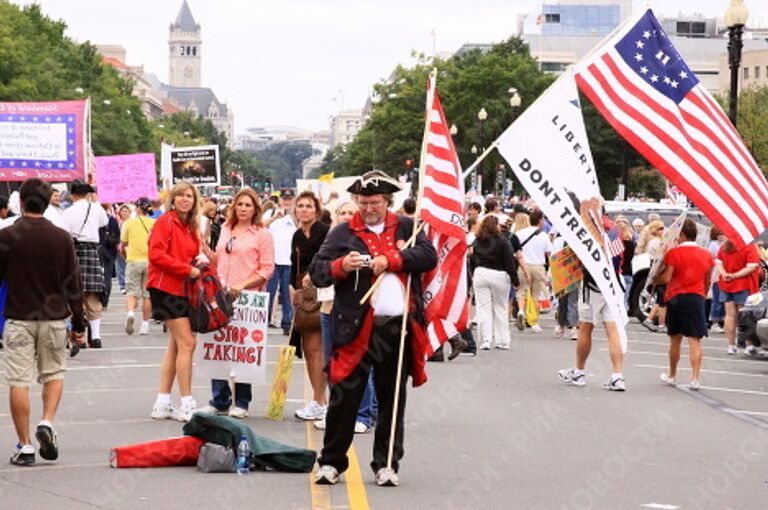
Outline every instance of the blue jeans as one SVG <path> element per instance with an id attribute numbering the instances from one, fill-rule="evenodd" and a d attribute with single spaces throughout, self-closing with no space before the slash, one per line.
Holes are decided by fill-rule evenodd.
<path id="1" fill-rule="evenodd" d="M 633 280 L 633 275 L 623 275 L 624 284 L 625 292 L 625 305 L 628 311 L 631 304 L 629 302 L 630 298 L 630 294 L 632 286 Z"/>
<path id="2" fill-rule="evenodd" d="M 228 380 L 212 379 L 211 382 L 212 394 L 212 398 L 209 402 L 210 405 L 221 411 L 229 409 L 231 402 L 231 392 Z M 247 410 L 252 398 L 252 388 L 251 384 L 243 383 L 235 383 L 235 406 Z"/>
<path id="3" fill-rule="evenodd" d="M 368 380 L 357 414 L 357 421 L 364 423 L 367 427 L 372 427 L 376 421 L 378 416 L 378 404 L 373 381 L 373 368 L 369 374 Z"/>
<path id="4" fill-rule="evenodd" d="M 357 421 L 364 423 L 367 427 L 372 427 L 377 419 L 378 413 L 378 404 L 373 383 L 373 369 L 371 369 L 364 393 L 357 414 Z M 326 365 L 331 358 L 332 348 L 331 314 L 320 313 L 324 358 Z"/>
<path id="5" fill-rule="evenodd" d="M 124 257 L 118 253 L 115 263 L 117 277 L 119 286 L 121 290 L 125 290 L 126 286 L 125 272 L 126 270 L 126 261 Z"/>
<path id="6" fill-rule="evenodd" d="M 724 320 L 725 314 L 725 309 L 724 304 L 720 300 L 720 296 L 721 292 L 718 283 L 713 283 L 712 288 L 712 296 L 710 314 L 710 320 L 714 323 Z"/>
<path id="7" fill-rule="evenodd" d="M 270 298 L 268 317 L 268 322 L 272 323 L 272 312 L 275 295 L 279 287 L 282 310 L 281 328 L 287 330 L 291 328 L 293 310 L 291 305 L 289 288 L 290 282 L 291 265 L 276 265 L 272 278 L 268 282 L 267 288 Z"/>
<path id="8" fill-rule="evenodd" d="M 332 314 L 320 313 L 320 319 L 321 325 L 324 360 L 326 366 L 331 357 L 332 349 L 331 315 Z"/>

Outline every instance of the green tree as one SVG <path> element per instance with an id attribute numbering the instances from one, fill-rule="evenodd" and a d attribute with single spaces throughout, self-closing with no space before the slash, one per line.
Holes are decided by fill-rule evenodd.
<path id="1" fill-rule="evenodd" d="M 102 64 L 100 56 L 90 43 L 79 44 L 64 36 L 65 22 L 52 20 L 43 14 L 38 4 L 21 8 L 4 0 L 0 2 L 0 73 L 0 101 L 47 101 L 92 98 L 92 147 L 96 155 L 144 152 L 152 150 L 152 134 L 150 126 L 141 111 L 139 100 L 131 95 L 132 83 L 118 75 L 117 71 L 110 66 Z"/>
<path id="2" fill-rule="evenodd" d="M 768 168 L 768 85 L 759 87 L 749 87 L 741 92 L 738 99 L 737 128 L 747 146 L 761 169 L 765 172 Z"/>
<path id="3" fill-rule="evenodd" d="M 279 142 L 273 144 L 262 150 L 254 153 L 255 158 L 259 161 L 266 176 L 270 176 L 273 187 L 294 187 L 297 179 L 302 178 L 302 163 L 313 154 L 313 150 L 311 146 L 308 142 Z"/>

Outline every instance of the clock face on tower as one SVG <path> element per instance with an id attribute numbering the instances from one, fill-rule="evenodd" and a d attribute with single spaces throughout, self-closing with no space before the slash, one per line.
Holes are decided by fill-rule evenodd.
<path id="1" fill-rule="evenodd" d="M 185 66 L 183 73 L 185 78 L 189 79 L 190 78 L 193 76 L 193 72 L 192 67 L 188 66 L 186 68 Z"/>

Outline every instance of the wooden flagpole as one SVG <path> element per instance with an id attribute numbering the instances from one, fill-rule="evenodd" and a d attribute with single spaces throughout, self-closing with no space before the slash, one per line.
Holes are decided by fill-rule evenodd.
<path id="1" fill-rule="evenodd" d="M 407 279 L 404 308 L 402 320 L 398 353 L 398 361 L 396 374 L 387 459 L 387 468 L 392 469 L 394 443 L 395 439 L 399 412 L 400 397 L 404 352 L 410 308 L 410 295 L 413 275 L 409 273 Z M 419 175 L 419 190 L 417 198 L 417 205 L 414 217 L 418 222 L 420 213 L 424 187 L 425 165 L 431 119 L 430 114 L 432 109 L 436 84 L 437 69 L 433 69 L 430 74 L 425 109 L 425 127 L 420 158 Z M 417 235 L 421 229 L 414 226 L 413 231 L 408 243 L 414 246 Z"/>

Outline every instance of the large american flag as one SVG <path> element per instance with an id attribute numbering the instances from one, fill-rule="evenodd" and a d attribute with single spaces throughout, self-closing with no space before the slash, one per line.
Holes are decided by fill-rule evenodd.
<path id="1" fill-rule="evenodd" d="M 467 247 L 464 226 L 464 181 L 461 168 L 434 82 L 431 76 L 423 147 L 420 204 L 420 217 L 426 224 L 426 232 L 436 248 L 438 259 L 437 267 L 424 276 L 424 296 L 427 331 L 430 343 L 430 354 L 446 341 L 465 329 L 468 321 L 467 263 L 466 259 Z"/>
<path id="2" fill-rule="evenodd" d="M 648 9 L 634 25 L 620 31 L 577 68 L 576 77 L 578 86 L 608 121 L 629 143 L 687 196 L 737 245 L 750 242 L 768 227 L 768 183 L 737 132 L 715 100 L 688 67 L 659 24 L 652 12 Z"/>

